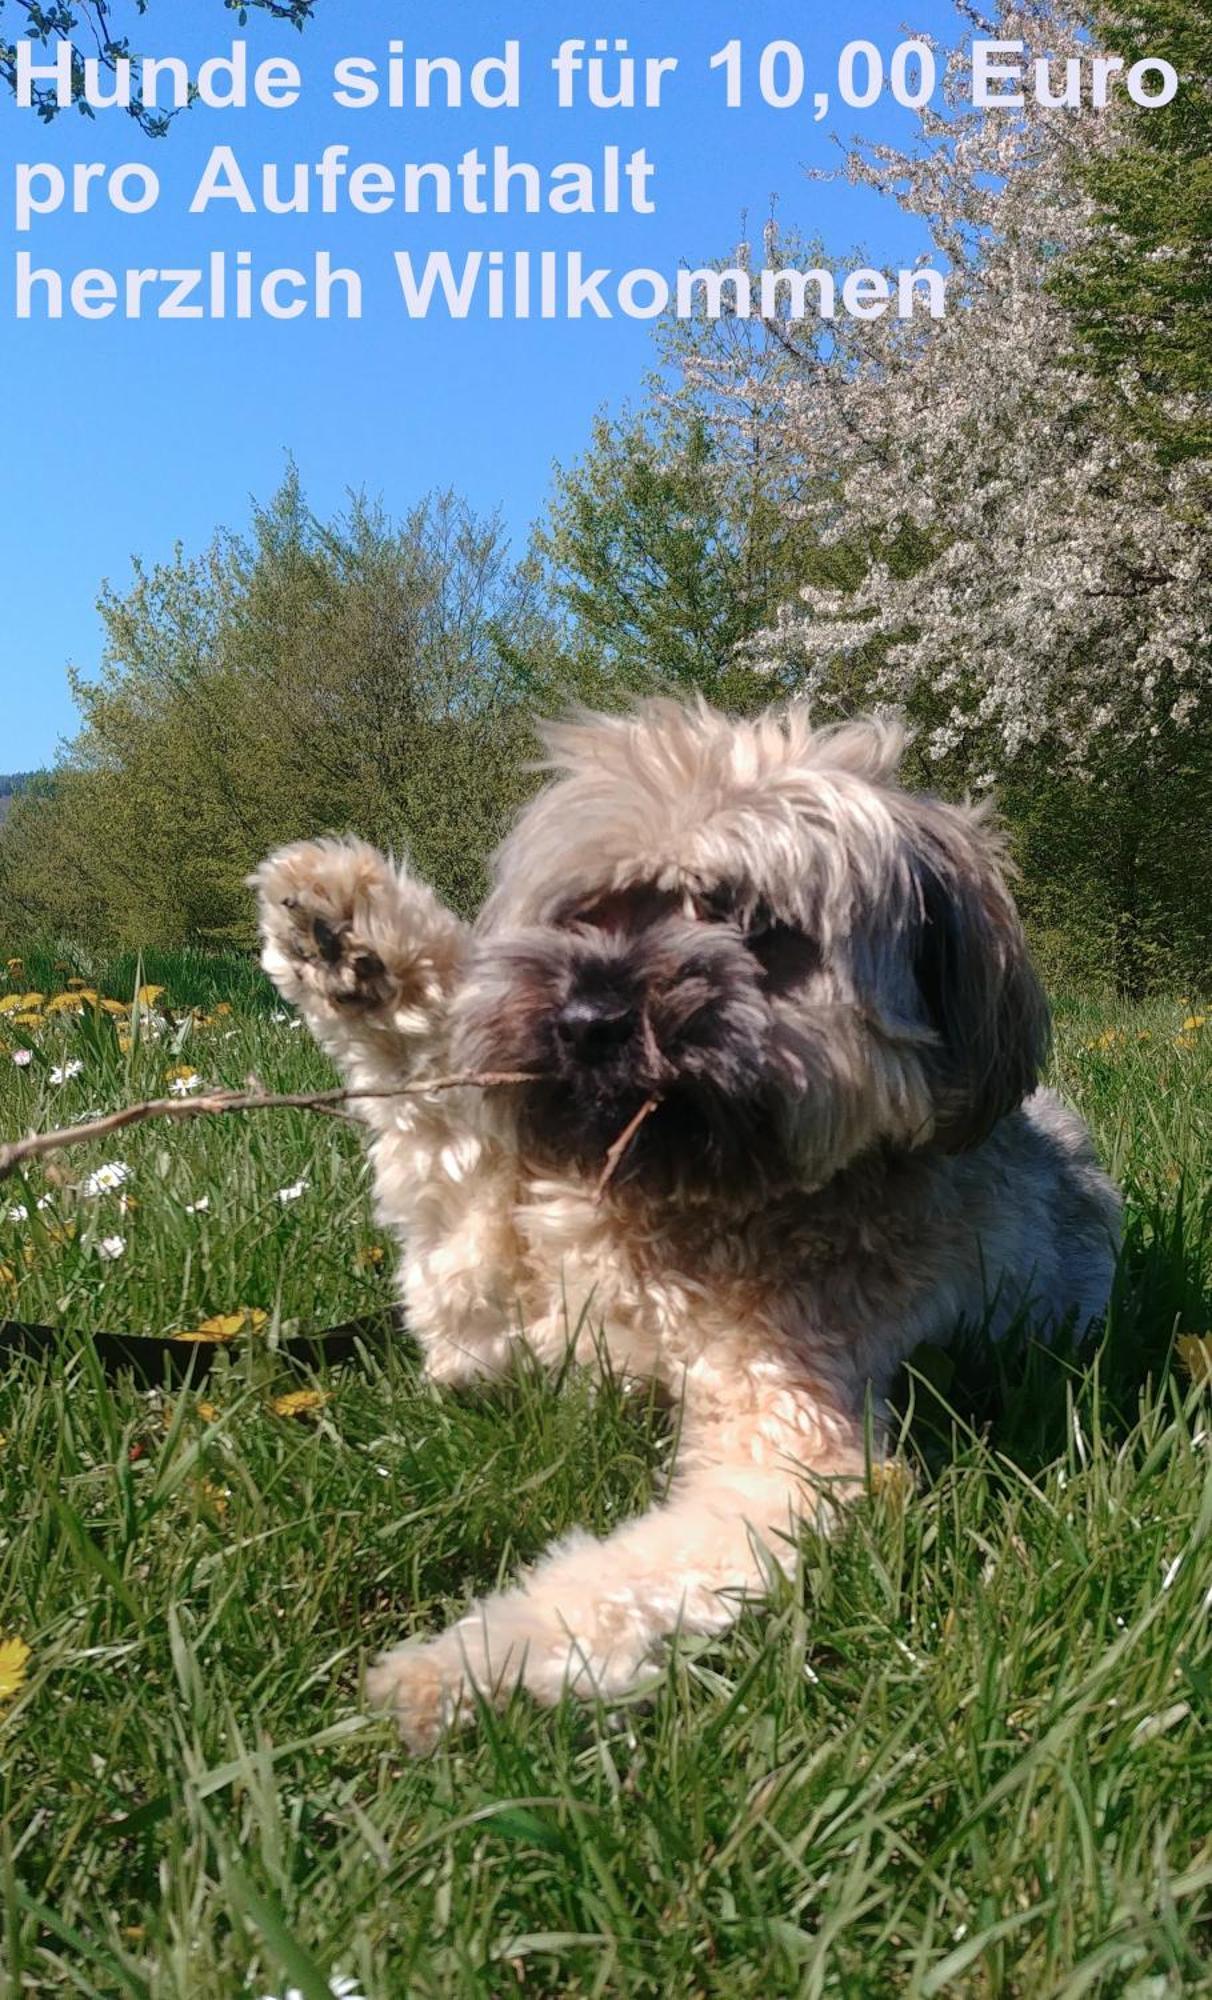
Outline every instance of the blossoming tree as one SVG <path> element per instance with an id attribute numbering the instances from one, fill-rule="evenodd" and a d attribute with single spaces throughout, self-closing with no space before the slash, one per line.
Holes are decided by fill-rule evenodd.
<path id="1" fill-rule="evenodd" d="M 981 783 L 1009 772 L 1077 778 L 1101 800 L 1117 850 L 1117 973 L 1130 986 L 1141 917 L 1140 853 L 1158 783 L 1194 756 L 1207 768 L 1212 702 L 1212 575 L 1208 463 L 1198 456 L 1164 464 L 1147 439 L 1118 419 L 1116 379 L 1095 375 L 1078 357 L 1074 326 L 1050 279 L 1087 245 L 1099 222 L 1081 170 L 1098 151 L 1120 145 L 1135 111 L 1054 109 L 1027 98 L 1021 112 L 974 110 L 966 84 L 971 35 L 949 63 L 946 107 L 920 112 L 920 142 L 909 150 L 857 145 L 846 157 L 845 173 L 922 217 L 951 270 L 948 315 L 939 321 L 880 319 L 848 331 L 846 353 L 828 364 L 808 353 L 797 385 L 779 384 L 792 444 L 820 472 L 821 532 L 861 547 L 866 560 L 858 587 L 842 592 L 807 587 L 753 646 L 754 666 L 784 685 L 790 679 L 824 712 L 863 700 L 904 708 L 947 777 Z M 1054 59 L 1088 52 L 1067 0 L 1016 0 L 980 31 Z"/>

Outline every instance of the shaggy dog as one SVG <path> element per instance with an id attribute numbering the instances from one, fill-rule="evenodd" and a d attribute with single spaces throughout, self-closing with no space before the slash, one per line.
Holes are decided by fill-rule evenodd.
<path id="1" fill-rule="evenodd" d="M 364 1100 L 380 1216 L 400 1236 L 402 1299 L 433 1379 L 448 1384 L 505 1371 L 518 1339 L 554 1362 L 574 1337 L 581 1358 L 665 1383 L 682 1409 L 678 1463 L 665 1502 L 601 1540 L 574 1532 L 512 1588 L 485 1598 L 447 1632 L 390 1651 L 369 1674 L 370 1697 L 392 1708 L 408 1744 L 423 1750 L 482 1697 L 503 1701 L 518 1683 L 549 1704 L 567 1688 L 611 1697 L 636 1686 L 664 1634 L 722 1632 L 774 1563 L 791 1568 L 799 1522 L 821 1523 L 864 1476 L 870 1436 L 897 1367 L 920 1341 L 944 1342 L 962 1322 L 1002 1327 L 1026 1309 L 1042 1329 L 1100 1315 L 1108 1299 L 1121 1207 L 1079 1120 L 1038 1083 L 1049 1025 L 987 813 L 911 794 L 896 783 L 901 733 L 878 720 L 815 731 L 799 708 L 736 723 L 706 708 L 656 700 L 625 716 L 581 716 L 546 731 L 554 779 L 525 810 L 497 858 L 493 889 L 470 929 L 406 871 L 355 839 L 289 845 L 257 871 L 265 968 L 354 1088 L 383 1091 L 450 1072 L 526 1072 L 526 1084 Z"/>

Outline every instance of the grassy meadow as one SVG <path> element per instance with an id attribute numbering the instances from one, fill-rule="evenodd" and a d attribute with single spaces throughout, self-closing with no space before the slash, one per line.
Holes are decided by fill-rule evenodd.
<path id="1" fill-rule="evenodd" d="M 523 1700 L 415 1765 L 358 1702 L 361 1665 L 384 1642 L 443 1621 L 574 1522 L 605 1530 L 658 1492 L 670 1450 L 667 1418 L 643 1393 L 524 1373 L 508 1390 L 439 1396 L 422 1382 L 405 1339 L 302 1383 L 275 1354 L 280 1339 L 383 1308 L 391 1276 L 356 1138 L 338 1122 L 294 1113 L 143 1127 L 52 1157 L 0 1188 L 0 1318 L 64 1327 L 56 1357 L 0 1360 L 0 2000 L 57 1992 L 154 2000 L 414 1995 L 945 1996 L 1142 2000 L 1212 1992 L 1212 1387 L 1212 1024 L 1190 996 L 1137 1007 L 1059 1005 L 1055 1080 L 1088 1116 L 1130 1199 L 1128 1246 L 1110 1327 L 1095 1353 L 925 1351 L 906 1382 L 903 1454 L 917 1481 L 877 1476 L 835 1542 L 805 1541 L 802 1579 L 722 1643 L 677 1648 L 645 1701 L 538 1713 Z M 0 1139 L 201 1083 L 303 1090 L 332 1081 L 324 1062 L 244 959 L 179 955 L 106 961 L 27 951 L 0 968 Z M 218 1358 L 202 1387 L 150 1393 L 101 1373 L 88 1330 L 205 1333 Z"/>

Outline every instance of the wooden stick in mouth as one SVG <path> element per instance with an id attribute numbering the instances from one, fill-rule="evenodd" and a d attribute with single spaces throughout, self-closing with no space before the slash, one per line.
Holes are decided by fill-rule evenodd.
<path id="1" fill-rule="evenodd" d="M 662 1101 L 660 1094 L 654 1093 L 647 1098 L 620 1132 L 607 1151 L 602 1171 L 595 1188 L 595 1202 L 601 1201 L 615 1176 L 625 1154 L 642 1126 L 657 1109 Z"/>

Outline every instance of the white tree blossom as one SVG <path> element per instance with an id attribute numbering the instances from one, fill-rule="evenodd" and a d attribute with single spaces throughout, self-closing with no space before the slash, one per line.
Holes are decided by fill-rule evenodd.
<path id="1" fill-rule="evenodd" d="M 1040 744 L 1078 771 L 1146 754 L 1150 740 L 1209 718 L 1212 588 L 1206 463 L 1166 468 L 1113 412 L 1117 392 L 1083 369 L 1068 314 L 1048 288 L 1048 277 L 1096 224 L 1073 170 L 1089 149 L 1113 144 L 1134 110 L 1044 109 L 1028 98 L 1023 112 L 972 108 L 970 33 L 947 65 L 947 107 L 920 112 L 920 142 L 911 152 L 871 145 L 850 151 L 844 171 L 926 219 L 940 260 L 950 264 L 947 317 L 852 323 L 833 357 L 806 350 L 798 373 L 777 383 L 788 448 L 803 460 L 823 533 L 862 551 L 867 568 L 851 592 L 807 591 L 755 645 L 754 665 L 829 707 L 860 699 L 905 707 L 922 723 L 931 755 L 957 754 L 972 773 Z M 1063 58 L 1092 52 L 1065 0 L 1005 5 L 981 34 L 1026 44 L 1025 60 L 1049 54 L 1058 86 Z"/>

